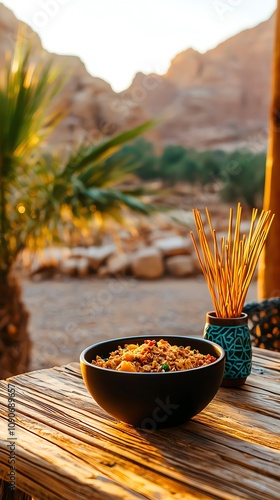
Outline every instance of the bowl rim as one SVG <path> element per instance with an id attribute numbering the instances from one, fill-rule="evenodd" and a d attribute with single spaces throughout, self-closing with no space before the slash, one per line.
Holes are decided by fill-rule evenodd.
<path id="1" fill-rule="evenodd" d="M 200 370 L 216 364 L 222 361 L 226 357 L 223 347 L 216 343 L 207 339 L 200 337 L 194 337 L 179 335 L 181 336 L 171 335 L 136 335 L 129 337 L 124 337 L 114 338 L 95 343 L 87 347 L 81 352 L 80 357 L 80 363 L 84 363 L 86 365 L 105 372 L 116 373 L 125 375 L 129 374 L 135 376 L 140 375 L 147 376 L 156 375 L 154 376 L 163 375 L 173 375 L 181 373 L 192 372 L 196 370 Z M 95 347 L 106 344 L 110 342 L 126 341 L 130 339 L 148 339 L 149 341 L 149 336 L 151 340 L 156 339 L 161 339 L 173 337 L 179 339 L 189 339 L 190 341 L 195 340 L 195 341 L 199 340 L 203 343 L 211 345 L 217 347 L 220 352 L 220 356 L 213 362 L 207 365 L 204 365 L 199 367 L 182 370 L 163 372 L 138 372 L 120 371 L 108 368 L 105 368 L 94 365 L 86 360 L 85 357 L 86 353 Z"/>

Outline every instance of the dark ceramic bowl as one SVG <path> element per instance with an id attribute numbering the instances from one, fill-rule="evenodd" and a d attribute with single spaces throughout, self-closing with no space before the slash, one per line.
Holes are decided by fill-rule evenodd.
<path id="1" fill-rule="evenodd" d="M 204 409 L 214 397 L 218 390 L 223 378 L 225 363 L 225 354 L 222 348 L 216 344 L 205 339 L 180 336 L 150 336 L 145 336 L 121 338 L 98 343 L 87 348 L 81 353 L 80 362 L 83 379 L 88 390 L 99 406 L 117 419 L 137 427 L 153 430 L 158 428 L 178 425 L 183 423 Z M 218 359 L 212 363 L 198 368 L 173 372 L 128 372 L 112 370 L 95 366 L 91 362 L 98 354 L 102 357 L 108 357 L 109 353 L 113 351 L 127 343 L 137 343 L 142 344 L 146 338 L 158 340 L 163 339 L 174 345 L 190 346 L 203 354 L 211 354 Z"/>

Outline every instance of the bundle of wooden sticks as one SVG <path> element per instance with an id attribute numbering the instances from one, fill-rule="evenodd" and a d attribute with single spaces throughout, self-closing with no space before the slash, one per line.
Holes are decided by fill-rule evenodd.
<path id="1" fill-rule="evenodd" d="M 227 236 L 221 238 L 220 242 L 217 241 L 216 232 L 213 228 L 210 215 L 207 207 L 205 210 L 210 231 L 211 237 L 208 239 L 199 209 L 194 209 L 193 211 L 199 243 L 197 244 L 193 232 L 190 233 L 201 268 L 204 275 L 210 292 L 217 317 L 224 318 L 229 318 L 240 317 L 242 312 L 248 289 L 254 274 L 260 255 L 265 243 L 274 215 L 269 211 L 262 210 L 257 221 L 258 210 L 253 208 L 250 227 L 248 235 L 244 234 L 240 235 L 240 229 L 242 209 L 240 202 L 237 208 L 236 218 L 234 223 L 233 216 L 233 209 L 230 209 L 228 229 Z"/>

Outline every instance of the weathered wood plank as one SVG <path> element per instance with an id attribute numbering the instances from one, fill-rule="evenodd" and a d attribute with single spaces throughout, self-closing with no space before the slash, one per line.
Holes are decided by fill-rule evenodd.
<path id="1" fill-rule="evenodd" d="M 8 483 L 0 479 L 0 498 L 4 500 L 32 500 L 31 496 L 19 490 L 12 490 L 12 492 Z"/>
<path id="2" fill-rule="evenodd" d="M 270 369 L 280 372 L 280 364 L 279 353 L 273 351 L 257 348 L 253 348 L 253 354 L 254 364 L 256 365 L 261 364 L 261 365 L 266 367 L 270 367 Z"/>
<path id="3" fill-rule="evenodd" d="M 16 388 L 17 480 L 22 490 L 30 493 L 41 500 L 116 499 L 134 500 L 138 499 L 165 500 L 170 499 L 208 499 L 212 498 L 234 500 L 242 499 L 275 500 L 280 497 L 279 468 L 280 464 L 279 441 L 279 404 L 278 400 L 279 388 L 273 381 L 272 373 L 277 374 L 280 357 L 274 356 L 266 357 L 257 353 L 257 368 L 243 388 L 235 390 L 221 388 L 211 404 L 191 421 L 180 427 L 154 432 L 149 432 L 136 429 L 115 420 L 97 406 L 83 385 L 78 364 L 20 375 L 9 380 Z M 0 431 L 3 436 L 7 429 L 7 382 L 0 382 Z M 8 451 L 4 441 L 0 444 L 0 477 L 7 479 L 8 469 Z M 267 366 L 263 369 L 261 359 L 267 360 Z M 258 372 L 258 366 L 263 370 L 262 374 Z"/>
<path id="4" fill-rule="evenodd" d="M 221 458 L 224 445 L 218 446 L 211 441 L 209 445 L 205 440 L 205 435 L 202 439 L 199 429 L 195 439 L 190 434 L 187 444 L 189 448 L 191 441 L 194 451 L 194 460 L 185 462 L 184 449 L 186 438 L 185 433 L 179 440 L 174 437 L 162 440 L 162 435 L 158 437 L 158 433 L 153 433 L 152 437 L 156 437 L 157 444 L 157 448 L 165 442 L 162 452 L 161 457 L 165 457 L 170 468 L 169 475 L 183 482 L 186 475 L 195 479 L 194 473 L 198 468 L 200 477 L 203 476 L 209 481 L 209 477 L 207 477 L 210 471 L 210 480 L 214 476 L 215 482 L 219 480 L 220 488 L 223 480 L 219 479 L 222 471 L 226 475 L 230 474 L 232 482 L 236 473 L 235 467 L 231 465 L 230 472 L 228 472 L 228 463 L 225 463 Z M 132 463 L 129 467 L 127 477 L 125 471 L 126 463 L 119 458 L 118 453 L 114 454 L 110 448 L 110 454 L 104 449 L 100 448 L 96 451 L 82 443 L 78 440 L 67 437 L 66 442 L 64 435 L 60 436 L 59 432 L 53 433 L 53 429 L 46 426 L 40 426 L 40 435 L 51 442 L 55 442 L 66 451 L 77 454 L 77 446 L 78 448 L 78 456 L 103 473 L 109 463 L 109 472 L 113 471 L 114 478 L 118 474 L 119 480 L 128 481 L 132 479 L 131 475 L 133 462 L 138 462 L 134 452 L 138 452 L 139 459 L 139 448 L 132 449 L 130 459 Z M 261 460 L 257 461 L 254 456 L 250 457 L 250 450 L 247 446 L 247 460 L 250 467 L 254 469 L 255 473 L 255 481 L 259 479 L 259 473 L 263 474 L 263 470 L 264 464 Z M 146 468 L 151 467 L 164 475 L 167 471 L 162 466 L 160 460 L 152 460 L 150 457 L 148 466 L 146 463 Z M 235 460 L 237 468 L 242 466 L 242 453 L 239 450 L 231 455 L 231 461 Z M 21 447 L 26 441 L 25 450 L 30 444 L 30 436 L 25 438 L 21 435 L 28 427 L 26 419 L 25 422 L 25 430 L 19 429 Z M 207 461 L 208 454 L 212 455 L 212 462 L 211 471 L 204 470 L 205 460 Z M 277 476 L 278 468 L 270 464 L 270 470 L 266 469 L 265 473 L 270 473 L 271 477 Z M 145 446 L 141 442 L 141 449 L 140 458 L 143 462 L 143 450 L 151 456 L 149 448 L 145 450 Z M 137 477 L 133 477 L 134 490 L 141 471 L 137 470 Z M 178 469 L 179 465 L 183 475 L 174 472 L 174 464 Z M 33 429 L 33 422 L 30 418 L 30 433 Z M 165 484 L 165 493 L 167 493 L 167 483 L 163 476 L 163 481 Z M 76 470 L 79 474 L 79 481 L 82 482 L 80 470 Z M 141 481 L 141 491 L 146 490 Z M 253 481 L 249 474 L 248 481 Z M 218 462 L 216 465 L 214 460 L 218 458 Z M 245 489 L 245 493 L 248 489 L 247 483 Z M 153 498 L 149 492 L 148 498 Z M 57 464 L 57 457 L 55 456 L 55 463 Z M 261 496 L 256 495 L 255 498 L 261 498 Z M 270 486 L 275 487 L 272 481 Z M 122 444 L 125 448 L 126 441 Z M 237 489 L 233 483 L 233 489 Z M 54 452 L 52 446 L 52 457 Z M 38 451 L 36 451 L 36 458 L 38 455 Z M 147 481 L 147 470 L 145 476 Z M 236 448 L 239 443 L 235 443 Z M 197 464 L 193 463 L 197 459 Z M 184 430 L 185 429 L 181 429 L 181 434 Z M 32 461 L 29 457 L 28 462 Z M 209 436 L 206 435 L 208 441 Z"/>

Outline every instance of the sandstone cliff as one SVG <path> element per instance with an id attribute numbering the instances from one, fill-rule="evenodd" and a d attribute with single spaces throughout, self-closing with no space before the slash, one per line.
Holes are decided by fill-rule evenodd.
<path id="1" fill-rule="evenodd" d="M 101 79 L 90 75 L 82 62 L 78 57 L 49 54 L 43 48 L 39 37 L 32 29 L 16 19 L 12 12 L 0 3 L 0 71 L 5 63 L 5 52 L 13 50 L 14 44 L 20 27 L 21 29 L 21 36 L 28 39 L 32 44 L 34 56 L 44 53 L 45 58 L 52 58 L 55 65 L 61 68 L 61 72 L 66 76 L 67 82 L 58 99 L 65 110 L 66 116 L 59 125 L 54 135 L 50 138 L 53 145 L 63 148 L 80 143 L 82 141 L 94 141 L 137 125 L 146 121 L 149 117 L 143 107 L 136 102 L 130 102 L 130 99 L 124 99 L 120 108 L 116 94 L 108 83 Z M 152 133 L 148 138 L 154 139 L 154 133 Z"/>
<path id="2" fill-rule="evenodd" d="M 92 141 L 136 125 L 153 116 L 163 118 L 163 125 L 147 136 L 158 145 L 177 144 L 202 149 L 219 147 L 230 149 L 241 147 L 257 150 L 265 149 L 267 141 L 267 129 L 270 95 L 271 63 L 272 58 L 274 27 L 274 17 L 254 28 L 244 31 L 222 43 L 214 49 L 202 54 L 192 49 L 188 49 L 175 57 L 165 75 L 145 75 L 139 72 L 135 77 L 133 83 L 127 90 L 118 94 L 114 92 L 108 83 L 99 78 L 89 75 L 84 65 L 78 57 L 49 54 L 43 49 L 39 37 L 31 29 L 16 19 L 12 12 L 0 3 L 0 69 L 3 64 L 5 52 L 13 47 L 19 25 L 25 28 L 26 35 L 32 41 L 35 55 L 44 52 L 45 57 L 52 57 L 63 73 L 70 77 L 59 99 L 68 113 L 51 140 L 54 145 L 63 147 L 75 144 L 84 139 Z"/>
<path id="3" fill-rule="evenodd" d="M 266 148 L 270 93 L 271 68 L 274 32 L 274 15 L 269 20 L 251 29 L 246 30 L 222 43 L 214 49 L 202 54 L 190 48 L 179 54 L 172 60 L 169 70 L 162 76 L 137 74 L 131 86 L 123 95 L 137 97 L 143 108 L 150 111 L 154 115 L 161 115 L 169 117 L 160 131 L 162 143 L 182 144 L 188 147 L 204 148 L 221 147 L 225 148 L 244 147 L 257 150 Z M 146 90 L 140 98 L 141 88 Z"/>

